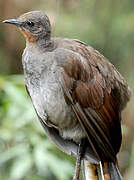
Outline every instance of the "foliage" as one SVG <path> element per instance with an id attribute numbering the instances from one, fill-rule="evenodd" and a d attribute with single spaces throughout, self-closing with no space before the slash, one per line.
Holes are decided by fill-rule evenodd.
<path id="1" fill-rule="evenodd" d="M 72 176 L 73 172 L 73 159 L 67 156 L 55 147 L 46 137 L 42 128 L 38 122 L 34 111 L 30 101 L 26 94 L 23 81 L 23 77 L 18 75 L 19 76 L 12 76 L 4 78 L 0 76 L 0 114 L 1 118 L 0 125 L 0 180 L 5 180 L 9 179 L 14 180 L 24 179 L 36 180 L 44 179 L 67 180 Z M 62 166 L 62 172 L 60 171 Z"/>

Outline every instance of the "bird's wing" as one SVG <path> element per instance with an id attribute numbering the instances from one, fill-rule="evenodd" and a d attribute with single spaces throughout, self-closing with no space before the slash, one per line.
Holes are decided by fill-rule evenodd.
<path id="1" fill-rule="evenodd" d="M 129 94 L 127 85 L 122 77 L 116 70 L 112 64 L 111 64 L 97 51 L 81 42 L 74 41 L 71 47 L 69 43 L 69 49 L 66 45 L 67 52 L 63 50 L 57 54 L 56 58 L 58 63 L 63 68 L 62 75 L 63 73 L 62 85 L 66 102 L 71 105 L 72 109 L 74 112 L 85 133 L 92 148 L 97 157 L 102 160 L 114 160 L 120 147 L 121 139 L 120 114 L 121 108 L 125 106 L 123 103 L 127 102 L 129 98 L 126 94 Z M 122 92 L 127 97 L 122 101 L 121 97 Z M 124 89 L 123 92 L 120 91 L 120 86 Z M 57 55 L 62 53 L 62 56 Z"/>
<path id="2" fill-rule="evenodd" d="M 73 155 L 73 156 L 77 157 L 78 145 L 79 144 L 77 144 L 71 140 L 63 139 L 59 134 L 58 130 L 52 127 L 48 127 L 44 122 L 39 116 L 37 112 L 36 112 L 38 117 L 40 122 L 44 129 L 47 135 L 57 147 L 61 149 L 61 150 L 69 155 Z M 88 162 L 95 164 L 99 164 L 99 162 L 97 158 L 95 156 L 92 150 L 88 148 L 88 150 L 87 148 L 84 155 L 84 159 L 88 160 Z M 30 94 L 26 85 L 27 94 L 28 93 L 30 97 L 31 98 Z M 35 110 L 36 111 L 36 109 L 34 106 Z"/>

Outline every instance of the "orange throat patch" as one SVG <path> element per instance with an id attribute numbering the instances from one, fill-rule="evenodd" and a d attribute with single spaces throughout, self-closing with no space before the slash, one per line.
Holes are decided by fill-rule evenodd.
<path id="1" fill-rule="evenodd" d="M 26 32 L 24 29 L 20 29 L 20 30 L 28 42 L 34 43 L 36 41 L 35 37 L 31 34 Z"/>

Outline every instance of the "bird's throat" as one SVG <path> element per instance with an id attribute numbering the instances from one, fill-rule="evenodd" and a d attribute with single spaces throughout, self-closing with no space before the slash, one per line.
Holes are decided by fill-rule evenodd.
<path id="1" fill-rule="evenodd" d="M 20 30 L 22 34 L 23 34 L 26 39 L 26 41 L 31 42 L 29 43 L 34 43 L 36 40 L 35 36 L 34 36 L 30 33 L 26 32 L 25 30 L 21 28 Z"/>
<path id="2" fill-rule="evenodd" d="M 38 47 L 40 51 L 43 50 L 43 51 L 50 50 L 53 48 L 53 44 L 49 36 L 47 37 L 43 35 L 44 36 L 37 36 L 37 37 L 35 36 L 31 33 L 26 31 L 25 29 L 21 28 L 20 29 L 20 30 L 23 35 L 26 39 L 26 42 L 29 47 L 33 49 L 33 47 Z"/>

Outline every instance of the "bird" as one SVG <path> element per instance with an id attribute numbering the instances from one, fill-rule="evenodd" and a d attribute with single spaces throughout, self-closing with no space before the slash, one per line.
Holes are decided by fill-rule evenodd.
<path id="1" fill-rule="evenodd" d="M 24 36 L 26 40 L 26 47 L 22 55 L 22 63 L 24 72 L 25 86 L 30 97 L 39 120 L 51 140 L 63 151 L 76 157 L 76 165 L 73 180 L 78 180 L 81 166 L 82 166 L 84 180 L 101 180 L 122 180 L 118 165 L 117 154 L 120 149 L 122 139 L 121 126 L 121 113 L 130 99 L 131 95 L 131 91 L 125 80 L 110 61 L 106 58 L 98 51 L 82 41 L 75 39 L 56 37 L 51 37 L 51 25 L 48 17 L 43 11 L 33 11 L 22 14 L 17 19 L 9 19 L 2 22 L 16 25 Z"/>

